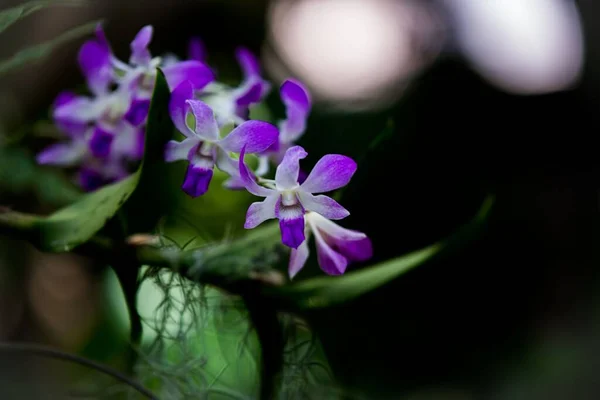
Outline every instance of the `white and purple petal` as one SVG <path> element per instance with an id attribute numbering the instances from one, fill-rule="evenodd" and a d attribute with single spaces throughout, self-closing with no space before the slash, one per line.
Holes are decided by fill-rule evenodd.
<path id="1" fill-rule="evenodd" d="M 252 194 L 262 197 L 268 197 L 278 192 L 271 189 L 261 186 L 256 182 L 255 178 L 248 168 L 244 162 L 245 149 L 242 149 L 238 163 L 240 176 L 247 190 Z"/>
<path id="2" fill-rule="evenodd" d="M 87 123 L 78 121 L 72 119 L 67 117 L 57 118 L 55 116 L 54 121 L 55 125 L 64 133 L 73 138 L 79 137 L 83 136 L 87 129 Z M 63 106 L 77 99 L 77 95 L 70 91 L 63 91 L 58 95 L 53 104 L 52 109 L 55 110 L 59 107 Z"/>
<path id="3" fill-rule="evenodd" d="M 186 116 L 189 109 L 187 102 L 187 100 L 194 98 L 194 93 L 192 85 L 189 81 L 184 81 L 172 91 L 169 103 L 169 113 L 174 124 L 180 133 L 187 137 L 193 135 L 193 131 L 189 127 L 186 122 Z"/>
<path id="4" fill-rule="evenodd" d="M 280 96 L 286 108 L 286 112 L 287 116 L 286 120 L 281 123 L 281 133 L 280 140 L 285 143 L 291 143 L 298 139 L 304 132 L 306 128 L 306 121 L 311 108 L 311 100 L 307 89 L 299 82 L 288 78 L 282 85 L 280 89 Z"/>
<path id="5" fill-rule="evenodd" d="M 322 193 L 334 190 L 344 186 L 348 183 L 355 172 L 357 168 L 357 163 L 347 156 L 334 154 L 330 154 L 322 157 L 317 163 L 301 186 L 304 191 L 311 193 Z"/>
<path id="6" fill-rule="evenodd" d="M 253 77 L 260 77 L 260 71 L 261 73 L 260 64 L 258 58 L 248 49 L 244 47 L 238 47 L 235 52 L 235 56 L 246 78 Z"/>
<path id="7" fill-rule="evenodd" d="M 53 112 L 53 118 L 56 120 L 68 120 L 74 122 L 86 123 L 94 121 L 100 118 L 104 109 L 103 108 L 103 103 L 95 101 L 88 97 L 82 96 L 78 96 L 55 108 Z"/>
<path id="8" fill-rule="evenodd" d="M 186 102 L 190 108 L 195 120 L 195 124 L 194 133 L 198 136 L 209 141 L 214 141 L 218 140 L 219 134 L 219 129 L 213 110 L 205 103 L 199 100 L 187 100 Z"/>
<path id="9" fill-rule="evenodd" d="M 276 127 L 268 122 L 253 120 L 243 123 L 235 128 L 224 138 L 218 142 L 220 147 L 229 152 L 240 153 L 244 147 L 246 153 L 255 153 L 264 151 L 276 141 L 279 133 Z"/>
<path id="10" fill-rule="evenodd" d="M 317 257 L 319 265 L 324 272 L 330 275 L 340 275 L 344 273 L 348 264 L 348 260 L 342 255 L 329 246 L 329 245 L 318 230 L 314 230 L 315 240 L 317 251 Z"/>
<path id="11" fill-rule="evenodd" d="M 71 142 L 67 143 L 61 143 L 52 145 L 46 148 L 35 157 L 38 164 L 45 165 L 72 166 L 78 164 L 83 158 L 87 151 L 86 147 L 83 143 L 75 142 Z"/>
<path id="12" fill-rule="evenodd" d="M 193 89 L 197 91 L 201 90 L 214 80 L 215 76 L 212 70 L 202 62 L 193 60 L 179 62 L 165 67 L 163 69 L 169 88 L 175 88 L 185 81 L 189 81 L 192 85 Z"/>
<path id="13" fill-rule="evenodd" d="M 324 239 L 332 249 L 341 254 L 350 261 L 364 261 L 370 259 L 373 253 L 371 240 L 364 233 L 357 231 L 344 228 L 319 214 L 313 213 L 307 213 L 306 218 L 310 226 L 319 231 Z"/>
<path id="14" fill-rule="evenodd" d="M 288 272 L 291 280 L 292 280 L 303 267 L 308 259 L 310 253 L 307 239 L 296 249 L 292 249 L 288 266 Z"/>
<path id="15" fill-rule="evenodd" d="M 150 63 L 151 59 L 151 55 L 148 49 L 148 47 L 152 39 L 153 33 L 153 26 L 147 25 L 142 28 L 137 34 L 134 39 L 131 43 L 130 47 L 132 53 L 130 58 L 130 62 L 135 65 L 142 66 L 146 66 Z"/>
<path id="16" fill-rule="evenodd" d="M 342 219 L 350 215 L 349 211 L 347 210 L 333 199 L 325 195 L 319 195 L 315 196 L 307 192 L 302 191 L 298 191 L 298 197 L 303 206 L 306 210 L 315 212 L 329 219 L 336 220 Z"/>
<path id="17" fill-rule="evenodd" d="M 92 39 L 85 42 L 80 49 L 78 56 L 78 62 L 83 74 L 86 78 L 88 86 L 93 93 L 98 95 L 106 92 L 110 84 L 114 78 L 111 62 L 111 51 L 106 41 L 96 39 Z"/>
<path id="18" fill-rule="evenodd" d="M 172 140 L 166 144 L 165 153 L 165 162 L 171 162 L 181 160 L 188 160 L 192 159 L 191 153 L 197 151 L 197 147 L 201 144 L 201 139 L 195 136 L 187 138 L 180 142 Z"/>
<path id="19" fill-rule="evenodd" d="M 298 185 L 298 177 L 300 168 L 299 164 L 300 160 L 305 158 L 307 156 L 307 152 L 300 146 L 293 146 L 287 150 L 282 161 L 277 168 L 276 171 L 275 179 L 277 187 L 280 190 L 292 189 Z"/>
<path id="20" fill-rule="evenodd" d="M 123 157 L 130 160 L 135 161 L 141 160 L 144 152 L 145 134 L 145 129 L 141 127 L 136 127 L 124 121 L 120 121 L 122 122 L 116 127 L 115 131 L 119 133 L 115 135 L 110 151 L 112 156 L 117 157 Z"/>
<path id="21" fill-rule="evenodd" d="M 244 226 L 245 229 L 252 229 L 259 225 L 267 220 L 276 218 L 275 211 L 276 205 L 278 201 L 278 195 L 270 195 L 261 202 L 256 202 L 252 203 L 248 209 L 246 214 L 246 218 Z"/>

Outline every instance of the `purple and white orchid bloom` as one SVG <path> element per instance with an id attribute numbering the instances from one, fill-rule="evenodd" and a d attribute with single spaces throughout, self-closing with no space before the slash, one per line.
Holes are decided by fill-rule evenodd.
<path id="1" fill-rule="evenodd" d="M 254 179 L 243 160 L 244 152 L 240 155 L 239 163 L 240 175 L 248 191 L 256 196 L 265 197 L 265 201 L 252 203 L 248 209 L 244 228 L 252 229 L 268 219 L 278 218 L 282 237 L 282 243 L 296 250 L 305 240 L 305 212 L 314 211 L 329 219 L 337 220 L 342 219 L 349 215 L 348 211 L 331 198 L 325 195 L 313 195 L 317 193 L 323 193 L 332 191 L 346 185 L 356 171 L 357 164 L 350 158 L 342 155 L 332 154 L 326 155 L 318 161 L 311 172 L 303 183 L 299 184 L 298 180 L 300 168 L 299 162 L 307 156 L 307 152 L 300 146 L 293 146 L 287 150 L 280 165 L 276 169 L 275 180 L 260 179 L 262 186 Z"/>
<path id="2" fill-rule="evenodd" d="M 371 241 L 364 233 L 344 228 L 315 212 L 308 212 L 304 215 L 307 228 L 307 236 L 312 233 L 315 238 L 317 253 L 317 258 L 320 268 L 329 275 L 340 275 L 344 273 L 349 263 L 354 262 L 365 261 L 371 258 L 373 253 Z M 308 240 L 306 240 L 296 249 L 292 249 L 288 269 L 289 275 L 291 279 L 303 268 L 309 256 Z"/>
<path id="3" fill-rule="evenodd" d="M 190 82 L 184 82 L 173 91 L 169 106 L 170 115 L 176 127 L 186 138 L 182 142 L 171 141 L 166 145 L 165 160 L 169 162 L 180 160 L 188 160 L 189 164 L 182 188 L 184 192 L 192 197 L 196 197 L 206 193 L 213 175 L 213 169 L 215 165 L 226 172 L 232 170 L 231 165 L 236 163 L 231 158 L 230 153 L 240 153 L 244 147 L 248 153 L 256 153 L 266 150 L 277 138 L 278 132 L 275 126 L 267 122 L 253 120 L 245 122 L 235 128 L 225 137 L 220 138 L 220 130 L 213 111 L 206 103 L 193 99 L 193 88 Z M 193 128 L 188 125 L 188 119 L 194 119 Z"/>
<path id="4" fill-rule="evenodd" d="M 240 86 L 236 88 L 230 88 L 224 85 L 218 83 L 214 83 L 207 87 L 202 96 L 202 100 L 209 104 L 216 114 L 217 121 L 220 127 L 232 123 L 238 125 L 247 120 L 249 112 L 249 107 L 254 104 L 261 102 L 271 89 L 271 84 L 262 78 L 259 60 L 247 48 L 240 48 L 236 50 L 236 57 L 240 65 L 243 72 L 244 78 Z"/>

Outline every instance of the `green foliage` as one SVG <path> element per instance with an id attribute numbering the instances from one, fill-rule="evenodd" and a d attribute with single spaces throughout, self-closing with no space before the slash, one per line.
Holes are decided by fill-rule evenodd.
<path id="1" fill-rule="evenodd" d="M 79 6 L 88 4 L 87 0 L 41 0 L 36 1 L 32 1 L 10 8 L 0 11 L 0 34 L 9 27 L 21 19 L 41 9 L 52 6 Z"/>
<path id="2" fill-rule="evenodd" d="M 0 61 L 0 75 L 10 72 L 33 62 L 37 62 L 50 55 L 56 48 L 69 41 L 89 34 L 93 32 L 100 21 L 95 21 L 72 29 L 62 34 L 55 38 L 37 45 L 21 50 L 8 59 Z"/>

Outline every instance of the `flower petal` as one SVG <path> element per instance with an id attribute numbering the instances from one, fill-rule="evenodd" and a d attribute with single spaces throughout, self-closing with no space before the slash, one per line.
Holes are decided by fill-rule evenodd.
<path id="1" fill-rule="evenodd" d="M 67 117 L 61 118 L 54 118 L 54 122 L 58 129 L 73 138 L 80 137 L 84 135 L 87 130 L 87 123 L 73 120 Z M 59 107 L 64 106 L 69 103 L 77 99 L 77 95 L 73 92 L 69 91 L 62 91 L 56 98 L 51 109 L 55 110 Z"/>
<path id="2" fill-rule="evenodd" d="M 277 168 L 275 179 L 278 189 L 283 190 L 290 189 L 298 185 L 299 165 L 299 161 L 307 156 L 307 152 L 300 146 L 293 146 L 287 150 L 282 161 Z"/>
<path id="3" fill-rule="evenodd" d="M 186 125 L 186 117 L 189 107 L 186 101 L 194 98 L 194 93 L 192 84 L 188 81 L 184 81 L 172 91 L 169 106 L 169 112 L 172 120 L 179 132 L 188 137 L 193 135 L 193 131 Z"/>
<path id="4" fill-rule="evenodd" d="M 296 249 L 305 239 L 305 229 L 304 210 L 301 204 L 290 206 L 284 206 L 282 203 L 281 196 L 278 195 L 275 210 L 275 214 L 278 219 L 282 236 L 282 243 L 287 246 Z"/>
<path id="5" fill-rule="evenodd" d="M 85 123 L 93 121 L 101 117 L 103 109 L 100 104 L 87 97 L 79 96 L 74 99 L 55 108 L 53 112 L 53 118 L 56 120 L 68 120 L 74 122 L 78 122 Z"/>
<path id="6" fill-rule="evenodd" d="M 238 176 L 235 177 L 231 177 L 227 179 L 223 182 L 223 186 L 228 189 L 231 190 L 246 190 L 243 180 Z"/>
<path id="7" fill-rule="evenodd" d="M 238 47 L 235 52 L 235 56 L 242 69 L 243 73 L 246 78 L 260 76 L 260 64 L 258 58 L 248 49 L 244 47 Z"/>
<path id="8" fill-rule="evenodd" d="M 213 170 L 202 167 L 200 167 L 190 164 L 187 169 L 185 178 L 184 182 L 182 186 L 182 190 L 187 194 L 193 198 L 200 196 L 206 193 L 208 190 L 210 182 L 213 176 Z"/>
<path id="9" fill-rule="evenodd" d="M 296 249 L 292 249 L 288 266 L 288 270 L 290 278 L 292 280 L 303 267 L 308 259 L 310 253 L 307 239 Z"/>
<path id="10" fill-rule="evenodd" d="M 188 44 L 188 58 L 191 60 L 201 61 L 205 61 L 207 57 L 207 54 L 205 46 L 202 40 L 198 37 L 192 37 Z"/>
<path id="11" fill-rule="evenodd" d="M 113 141 L 111 147 L 111 153 L 116 157 L 124 157 L 135 161 L 139 160 L 143 157 L 145 138 L 145 132 L 144 128 L 134 126 L 124 121 L 121 122 L 115 131 L 118 132 Z"/>
<path id="12" fill-rule="evenodd" d="M 163 68 L 164 73 L 168 84 L 170 88 L 175 88 L 184 81 L 189 81 L 192 85 L 194 90 L 201 90 L 215 79 L 215 75 L 211 69 L 203 63 L 199 61 L 190 60 L 176 63 Z"/>
<path id="13" fill-rule="evenodd" d="M 246 218 L 244 226 L 245 229 L 252 229 L 259 225 L 267 220 L 276 218 L 275 213 L 275 209 L 278 198 L 276 195 L 266 197 L 262 202 L 256 202 L 252 203 L 248 209 L 246 214 Z"/>
<path id="14" fill-rule="evenodd" d="M 367 237 L 359 240 L 345 241 L 341 241 L 334 240 L 330 242 L 331 247 L 339 253 L 343 255 L 349 261 L 365 261 L 371 258 L 373 254 L 372 244 L 370 239 Z"/>
<path id="15" fill-rule="evenodd" d="M 151 60 L 151 55 L 148 49 L 148 45 L 149 45 L 152 39 L 153 33 L 153 28 L 150 24 L 142 28 L 131 43 L 130 47 L 132 53 L 130 59 L 130 63 L 137 65 L 144 66 L 148 64 Z"/>
<path id="16" fill-rule="evenodd" d="M 239 170 L 241 178 L 247 190 L 252 194 L 263 197 L 267 197 L 276 192 L 272 189 L 269 189 L 261 186 L 257 183 L 253 176 L 244 162 L 245 149 L 242 149 L 238 163 Z"/>
<path id="17" fill-rule="evenodd" d="M 85 146 L 76 142 L 72 142 L 68 143 L 63 143 L 52 145 L 46 148 L 35 157 L 38 164 L 45 165 L 73 166 L 82 160 L 87 150 Z"/>
<path id="18" fill-rule="evenodd" d="M 314 230 L 315 240 L 317 251 L 317 257 L 319 265 L 324 272 L 330 275 L 340 275 L 344 273 L 348 264 L 348 260 L 343 256 L 331 248 L 323 238 L 318 230 Z"/>
<path id="19" fill-rule="evenodd" d="M 111 63 L 111 55 L 110 48 L 104 43 L 96 39 L 92 39 L 85 42 L 80 49 L 78 56 L 78 62 L 83 74 L 86 77 L 89 88 L 95 94 L 105 93 L 109 85 L 113 78 L 113 71 Z"/>
<path id="20" fill-rule="evenodd" d="M 150 99 L 134 99 L 131 103 L 129 108 L 124 117 L 128 122 L 134 126 L 137 126 L 145 122 L 146 118 L 148 115 L 150 104 Z"/>
<path id="21" fill-rule="evenodd" d="M 113 133 L 106 130 L 98 126 L 94 130 L 90 139 L 89 146 L 91 152 L 95 157 L 102 158 L 106 158 L 110 153 L 113 141 L 115 137 Z"/>
<path id="22" fill-rule="evenodd" d="M 304 132 L 306 128 L 306 120 L 311 108 L 311 102 L 308 90 L 299 82 L 288 78 L 282 85 L 280 89 L 280 95 L 283 102 L 286 107 L 287 119 L 281 123 L 281 131 L 280 140 L 285 143 L 291 143 L 298 139 Z"/>
<path id="23" fill-rule="evenodd" d="M 298 196 L 303 206 L 306 210 L 315 212 L 329 219 L 337 220 L 342 219 L 350 215 L 349 211 L 347 210 L 333 199 L 325 195 L 319 195 L 315 196 L 307 192 L 302 191 L 298 191 Z"/>
<path id="24" fill-rule="evenodd" d="M 165 161 L 168 162 L 190 159 L 189 153 L 198 145 L 201 143 L 200 139 L 196 137 L 189 137 L 180 142 L 172 140 L 166 144 L 165 153 Z"/>
<path id="25" fill-rule="evenodd" d="M 315 213 L 309 212 L 306 216 L 307 223 L 315 229 L 318 229 L 324 239 L 332 249 L 341 254 L 350 261 L 364 261 L 371 258 L 373 253 L 371 240 L 364 233 L 357 231 L 344 228 L 339 225 L 320 215 Z"/>
<path id="26" fill-rule="evenodd" d="M 244 84 L 234 91 L 233 98 L 237 107 L 241 109 L 237 112 L 240 114 L 245 114 L 247 107 L 253 104 L 260 102 L 262 98 L 262 92 L 263 90 L 261 82 L 250 82 Z M 244 117 L 244 115 L 240 115 L 240 117 Z"/>
<path id="27" fill-rule="evenodd" d="M 106 92 L 109 84 L 113 81 L 115 77 L 112 62 L 113 57 L 110 46 L 103 29 L 102 23 L 98 23 L 95 32 L 96 38 L 86 42 L 79 51 L 78 57 L 78 61 L 83 73 L 86 77 L 89 86 L 92 92 L 99 94 Z"/>
<path id="28" fill-rule="evenodd" d="M 219 146 L 228 151 L 238 153 L 244 148 L 246 153 L 254 153 L 261 152 L 268 148 L 271 144 L 277 140 L 279 133 L 276 127 L 268 122 L 253 120 L 243 123 L 232 130 L 226 137 L 219 141 Z"/>
<path id="29" fill-rule="evenodd" d="M 192 113 L 195 119 L 195 127 L 194 131 L 196 135 L 206 140 L 213 141 L 218 140 L 219 134 L 219 128 L 216 121 L 213 110 L 205 103 L 199 100 L 187 100 L 186 102 L 190 107 Z"/>
<path id="30" fill-rule="evenodd" d="M 322 193 L 334 190 L 344 186 L 348 183 L 355 172 L 357 168 L 357 163 L 347 156 L 334 154 L 330 154 L 322 157 L 313 168 L 311 172 L 302 185 L 302 187 L 306 192 L 313 193 Z"/>

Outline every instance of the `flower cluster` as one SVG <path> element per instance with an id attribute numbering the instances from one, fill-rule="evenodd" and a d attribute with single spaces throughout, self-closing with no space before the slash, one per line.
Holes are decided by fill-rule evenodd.
<path id="1" fill-rule="evenodd" d="M 356 163 L 348 157 L 335 154 L 324 155 L 308 175 L 301 170 L 300 162 L 308 153 L 295 143 L 305 132 L 312 104 L 308 90 L 298 80 L 288 79 L 279 87 L 279 96 L 286 109 L 286 117 L 275 125 L 268 122 L 249 119 L 251 107 L 262 102 L 273 87 L 262 76 L 258 59 L 245 48 L 238 49 L 235 54 L 243 74 L 243 81 L 235 88 L 217 81 L 212 69 L 205 64 L 206 52 L 201 40 L 194 38 L 189 43 L 188 60 L 182 62 L 174 55 L 152 58 L 148 49 L 153 30 L 149 25 L 142 29 L 131 43 L 131 55 L 128 64 L 118 60 L 112 53 L 101 27 L 97 29 L 96 38 L 85 43 L 79 53 L 79 62 L 92 96 L 78 96 L 72 93 L 61 93 L 55 102 L 53 109 L 54 122 L 71 140 L 49 147 L 37 156 L 40 163 L 80 167 L 80 182 L 85 189 L 92 190 L 103 184 L 120 179 L 127 174 L 129 164 L 138 161 L 142 157 L 146 123 L 157 67 L 163 69 L 171 91 L 169 113 L 176 128 L 183 137 L 181 141 L 171 140 L 165 148 L 165 162 L 186 161 L 188 165 L 183 179 L 182 190 L 191 197 L 201 196 L 208 192 L 215 167 L 228 175 L 224 185 L 230 189 L 245 190 L 265 200 L 251 204 L 248 210 L 244 227 L 249 230 L 270 219 L 279 219 L 282 243 L 291 248 L 289 273 L 292 278 L 305 264 L 309 256 L 308 237 L 314 235 L 319 265 L 329 275 L 343 274 L 350 262 L 368 260 L 372 255 L 371 241 L 363 233 L 343 228 L 332 221 L 346 218 L 350 213 L 334 200 L 324 194 L 345 186 L 356 171 Z M 251 169 L 247 163 L 249 154 L 254 155 L 255 167 Z M 268 178 L 272 166 L 276 166 L 273 179 Z"/>
<path id="2" fill-rule="evenodd" d="M 214 80 L 214 73 L 201 61 L 192 59 L 185 61 L 152 57 L 148 49 L 154 30 L 150 25 L 142 28 L 131 43 L 131 55 L 127 64 L 114 56 L 101 25 L 98 25 L 95 38 L 84 43 L 78 54 L 79 66 L 86 79 L 90 95 L 77 95 L 71 92 L 61 93 L 55 101 L 52 116 L 58 128 L 68 137 L 68 141 L 50 146 L 38 155 L 37 160 L 41 164 L 79 167 L 79 182 L 84 189 L 93 190 L 105 184 L 122 179 L 129 173 L 130 165 L 140 160 L 143 153 L 146 121 L 158 66 L 163 69 L 169 85 L 173 88 L 183 81 L 190 82 L 199 90 Z"/>

